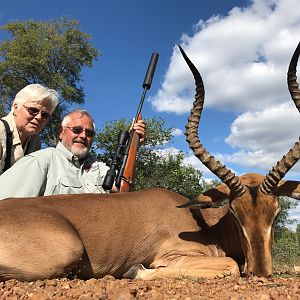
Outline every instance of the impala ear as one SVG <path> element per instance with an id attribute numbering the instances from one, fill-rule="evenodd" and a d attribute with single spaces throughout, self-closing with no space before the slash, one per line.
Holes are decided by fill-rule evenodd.
<path id="1" fill-rule="evenodd" d="M 218 207 L 223 204 L 224 204 L 224 202 L 228 201 L 230 193 L 230 189 L 225 184 L 221 184 L 201 194 L 196 197 L 196 200 L 200 202 L 210 202 L 212 203 L 212 207 Z"/>
<path id="2" fill-rule="evenodd" d="M 293 198 L 297 200 L 300 200 L 300 182 L 298 181 L 289 181 L 281 180 L 274 192 L 277 196 L 285 196 Z"/>
<path id="3" fill-rule="evenodd" d="M 227 202 L 224 206 L 216 208 L 214 208 L 200 209 L 200 213 L 202 216 L 202 218 L 208 227 L 214 226 L 215 225 L 228 213 L 229 207 L 229 203 Z"/>
<path id="4" fill-rule="evenodd" d="M 220 184 L 220 185 L 203 193 L 199 195 L 194 199 L 185 204 L 177 207 L 182 208 L 188 208 L 192 209 L 193 214 L 196 214 L 201 221 L 200 227 L 209 227 L 214 225 L 218 223 L 222 217 L 223 217 L 227 214 L 229 207 L 229 197 L 230 191 L 228 187 L 224 184 Z"/>
<path id="5" fill-rule="evenodd" d="M 181 208 L 201 209 L 214 208 L 218 208 L 223 206 L 229 201 L 228 197 L 221 198 L 217 200 L 212 201 L 212 199 L 202 194 L 193 199 L 186 203 L 176 207 Z"/>
<path id="6" fill-rule="evenodd" d="M 197 208 L 210 208 L 219 207 L 223 205 L 227 202 L 229 198 L 230 192 L 229 188 L 224 184 L 221 184 L 199 195 L 193 199 L 189 202 L 183 205 L 182 207 Z"/>

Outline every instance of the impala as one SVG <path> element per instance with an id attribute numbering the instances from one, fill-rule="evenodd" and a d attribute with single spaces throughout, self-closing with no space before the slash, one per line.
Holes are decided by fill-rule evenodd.
<path id="1" fill-rule="evenodd" d="M 265 176 L 254 174 L 236 175 L 217 160 L 202 146 L 198 136 L 198 128 L 204 101 L 204 86 L 200 74 L 181 48 L 180 50 L 195 78 L 196 88 L 195 102 L 186 127 L 186 137 L 190 147 L 203 164 L 219 177 L 222 183 L 191 201 L 176 193 L 163 189 L 151 189 L 128 193 L 106 194 L 61 195 L 30 198 L 13 198 L 0 201 L 0 280 L 7 280 L 13 278 L 25 281 L 66 276 L 87 279 L 93 277 L 98 278 L 110 274 L 117 278 L 125 277 L 141 279 L 174 278 L 181 276 L 204 278 L 245 275 L 272 276 L 272 248 L 274 220 L 280 211 L 278 196 L 288 196 L 300 200 L 300 184 L 295 181 L 284 181 L 283 177 L 300 158 L 299 140 Z M 300 95 L 296 75 L 296 69 L 300 48 L 299 44 L 290 62 L 288 74 L 288 84 L 291 96 L 299 111 Z M 215 205 L 223 201 L 227 201 L 224 206 L 216 208 Z"/>

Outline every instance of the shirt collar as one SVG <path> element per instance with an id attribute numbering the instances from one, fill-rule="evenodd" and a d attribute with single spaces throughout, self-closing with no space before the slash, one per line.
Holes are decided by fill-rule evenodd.
<path id="1" fill-rule="evenodd" d="M 65 147 L 61 142 L 59 142 L 56 147 L 59 151 L 63 153 L 66 158 L 75 166 L 78 168 L 79 168 L 83 165 L 88 161 L 90 161 L 92 156 L 91 155 L 89 152 L 87 156 L 83 161 L 80 162 L 78 157 L 71 152 L 66 148 Z"/>
<path id="2" fill-rule="evenodd" d="M 74 165 L 79 168 L 80 166 L 79 159 L 66 148 L 65 147 L 61 142 L 59 142 L 56 147 L 59 151 L 63 153 L 63 154 L 68 160 L 70 162 Z"/>

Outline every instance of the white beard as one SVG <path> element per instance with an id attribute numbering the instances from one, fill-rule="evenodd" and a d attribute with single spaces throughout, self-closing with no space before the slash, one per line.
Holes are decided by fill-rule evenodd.
<path id="1" fill-rule="evenodd" d="M 75 146 L 77 145 L 72 145 L 70 150 L 74 155 L 78 157 L 79 160 L 84 159 L 87 155 L 89 151 L 89 149 L 87 148 L 79 148 Z"/>

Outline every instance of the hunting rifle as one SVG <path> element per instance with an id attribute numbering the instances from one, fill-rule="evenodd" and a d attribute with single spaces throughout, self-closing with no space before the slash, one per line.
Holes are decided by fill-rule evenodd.
<path id="1" fill-rule="evenodd" d="M 102 185 L 105 190 L 111 190 L 114 183 L 117 188 L 120 192 L 127 192 L 132 190 L 133 186 L 133 180 L 135 168 L 136 156 L 139 145 L 139 135 L 135 133 L 131 125 L 131 129 L 128 131 L 121 131 L 119 137 L 118 145 L 115 153 L 112 157 L 108 164 L 110 168 L 107 172 Z M 142 108 L 147 90 L 150 89 L 157 62 L 159 57 L 159 53 L 152 53 L 152 54 L 145 77 L 143 84 L 143 92 L 136 115 L 134 119 L 132 124 L 136 123 L 141 117 L 140 113 Z"/>

